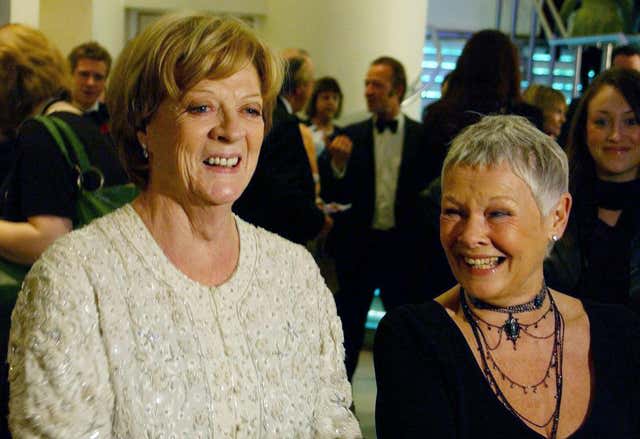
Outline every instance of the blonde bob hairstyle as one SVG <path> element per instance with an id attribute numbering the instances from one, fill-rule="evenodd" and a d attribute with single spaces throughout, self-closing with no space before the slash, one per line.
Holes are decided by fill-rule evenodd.
<path id="1" fill-rule="evenodd" d="M 443 164 L 442 182 L 447 171 L 455 166 L 461 165 L 475 167 L 481 166 L 490 167 L 504 163 L 508 164 L 512 172 L 528 185 L 542 215 L 546 216 L 560 199 L 561 195 L 568 191 L 568 162 L 566 154 L 552 138 L 537 129 L 524 117 L 511 115 L 485 116 L 479 122 L 468 127 L 455 138 Z"/>
<path id="2" fill-rule="evenodd" d="M 540 84 L 533 84 L 527 88 L 523 94 L 523 100 L 527 103 L 535 106 L 544 111 L 553 110 L 556 105 L 562 105 L 566 110 L 566 99 L 562 92 L 556 90 L 551 87 Z"/>
<path id="3" fill-rule="evenodd" d="M 22 24 L 7 24 L 0 27 L 0 130 L 6 134 L 12 135 L 22 121 L 34 113 L 39 105 L 51 98 L 59 96 L 69 92 L 71 79 L 67 61 L 62 54 L 40 31 Z"/>
<path id="4" fill-rule="evenodd" d="M 113 69 L 106 97 L 111 119 L 111 134 L 118 148 L 122 162 L 132 181 L 142 189 L 146 189 L 149 179 L 149 166 L 137 137 L 137 132 L 143 131 L 163 100 L 167 98 L 178 100 L 190 89 L 204 79 L 219 79 L 228 77 L 250 64 L 254 65 L 259 76 L 263 101 L 263 116 L 266 131 L 270 128 L 272 110 L 282 81 L 282 63 L 279 57 L 240 20 L 230 17 L 217 17 L 205 15 L 166 15 L 150 25 L 124 48 Z"/>

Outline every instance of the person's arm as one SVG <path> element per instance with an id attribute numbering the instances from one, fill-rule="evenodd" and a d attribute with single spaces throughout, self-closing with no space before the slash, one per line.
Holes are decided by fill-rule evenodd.
<path id="1" fill-rule="evenodd" d="M 381 321 L 376 332 L 374 348 L 374 359 L 377 387 L 377 394 L 375 414 L 377 435 L 378 439 L 396 439 L 428 437 L 439 438 L 455 437 L 456 429 L 443 373 L 443 369 L 429 345 L 434 340 L 425 340 L 423 335 L 412 329 L 416 326 L 408 323 L 416 320 L 409 317 L 407 310 L 401 308 L 386 315 Z"/>
<path id="2" fill-rule="evenodd" d="M 16 145 L 18 153 L 16 158 L 15 171 L 8 188 L 9 192 L 8 199 L 6 221 L 0 221 L 0 256 L 14 262 L 31 265 L 49 245 L 59 237 L 69 232 L 73 228 L 72 221 L 76 211 L 77 189 L 74 172 L 64 158 L 59 148 L 46 128 L 36 120 L 29 119 L 24 122 L 19 131 Z"/>
<path id="3" fill-rule="evenodd" d="M 327 146 L 327 150 L 329 151 L 331 158 L 330 164 L 336 178 L 343 178 L 346 171 L 347 165 L 352 153 L 353 148 L 353 144 L 350 138 L 345 135 L 339 135 L 333 139 L 331 143 Z"/>
<path id="4" fill-rule="evenodd" d="M 320 387 L 316 396 L 314 415 L 314 437 L 318 439 L 336 438 L 345 439 L 354 439 L 362 437 L 357 419 L 349 409 L 352 402 L 351 387 L 347 379 L 345 369 L 342 327 L 336 311 L 335 302 L 318 269 L 314 267 L 315 278 L 310 285 L 317 285 L 317 292 L 319 299 L 319 306 L 318 321 L 320 325 L 319 331 L 321 340 L 319 364 L 320 368 Z"/>
<path id="5" fill-rule="evenodd" d="M 13 436 L 17 438 L 73 438 L 88 437 L 111 438 L 114 397 L 110 382 L 107 358 L 103 341 L 100 335 L 99 317 L 93 293 L 82 268 L 74 269 L 72 255 L 61 254 L 37 262 L 25 280 L 13 313 L 9 350 L 9 362 L 11 369 L 9 376 L 11 394 L 9 423 Z"/>
<path id="6" fill-rule="evenodd" d="M 323 200 L 343 203 L 347 203 L 351 202 L 350 191 L 348 187 L 350 184 L 347 174 L 350 159 L 353 152 L 353 141 L 346 134 L 341 134 L 333 139 L 323 152 L 318 159 L 321 185 L 321 196 Z"/>
<path id="7" fill-rule="evenodd" d="M 59 237 L 71 231 L 73 226 L 71 219 L 52 215 L 40 215 L 29 217 L 27 222 L 13 222 L 0 220 L 0 256 L 10 261 L 21 264 L 27 265 L 31 265 L 44 251 L 51 244 Z"/>

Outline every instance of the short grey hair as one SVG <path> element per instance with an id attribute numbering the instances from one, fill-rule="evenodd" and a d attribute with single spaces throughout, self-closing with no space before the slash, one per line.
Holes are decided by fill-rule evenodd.
<path id="1" fill-rule="evenodd" d="M 494 167 L 502 163 L 508 164 L 514 174 L 523 180 L 530 188 L 541 214 L 545 217 L 559 200 L 562 194 L 568 191 L 569 170 L 567 156 L 558 144 L 549 136 L 537 129 L 525 117 L 510 115 L 500 115 L 496 116 L 486 116 L 477 123 L 466 128 L 454 139 L 443 164 L 441 177 L 443 182 L 447 171 L 457 165 Z"/>

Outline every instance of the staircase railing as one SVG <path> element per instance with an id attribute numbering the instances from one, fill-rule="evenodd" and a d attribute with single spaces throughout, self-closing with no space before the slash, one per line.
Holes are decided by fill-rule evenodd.
<path id="1" fill-rule="evenodd" d="M 533 58 L 533 51 L 535 47 L 535 34 L 537 27 L 538 19 L 550 49 L 550 66 L 549 85 L 553 80 L 553 74 L 556 54 L 560 46 L 575 48 L 575 60 L 572 96 L 577 97 L 579 92 L 580 72 L 582 65 L 582 54 L 584 46 L 604 46 L 601 69 L 608 69 L 611 64 L 611 57 L 614 45 L 621 45 L 635 43 L 640 43 L 640 35 L 628 35 L 621 33 L 574 37 L 570 37 L 562 19 L 553 1 L 549 0 L 533 0 L 533 7 L 531 23 L 531 32 L 529 40 L 529 61 L 527 67 L 527 79 L 530 80 L 532 76 Z M 552 27 L 543 12 L 543 7 L 545 3 L 551 13 L 554 27 L 558 32 L 558 36 L 553 32 Z"/>

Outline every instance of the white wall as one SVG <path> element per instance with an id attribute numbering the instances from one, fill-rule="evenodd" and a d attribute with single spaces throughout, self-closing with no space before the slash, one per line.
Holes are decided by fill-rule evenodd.
<path id="1" fill-rule="evenodd" d="M 266 10 L 266 0 L 170 0 L 123 0 L 126 8 L 141 10 L 166 11 L 180 9 L 202 11 L 210 11 L 222 13 L 231 13 L 253 15 L 258 15 L 265 14 Z"/>
<path id="2" fill-rule="evenodd" d="M 92 39 L 92 4 L 91 0 L 40 0 L 40 12 L 39 29 L 52 41 L 53 41 L 65 56 L 69 53 L 71 49 L 77 45 Z"/>
<path id="3" fill-rule="evenodd" d="M 404 0 L 391 3 L 387 0 L 331 0 L 303 2 L 292 0 L 267 0 L 267 14 L 261 27 L 264 37 L 278 48 L 301 47 L 309 51 L 316 67 L 316 76 L 330 75 L 338 79 L 344 94 L 343 119 L 350 120 L 349 116 L 355 114 L 366 115 L 366 107 L 363 95 L 364 89 L 364 76 L 371 61 L 381 55 L 389 55 L 398 58 L 406 67 L 409 83 L 418 76 L 422 59 L 428 0 Z M 419 102 L 405 110 L 415 118 L 419 112 Z"/>
<path id="4" fill-rule="evenodd" d="M 39 27 L 40 7 L 40 0 L 10 0 L 10 22 L 26 24 L 35 27 Z"/>
<path id="5" fill-rule="evenodd" d="M 97 41 L 107 49 L 114 60 L 123 48 L 125 43 L 125 11 L 124 0 L 92 0 L 93 9 L 92 12 L 92 20 L 93 24 L 92 33 L 92 39 Z"/>

